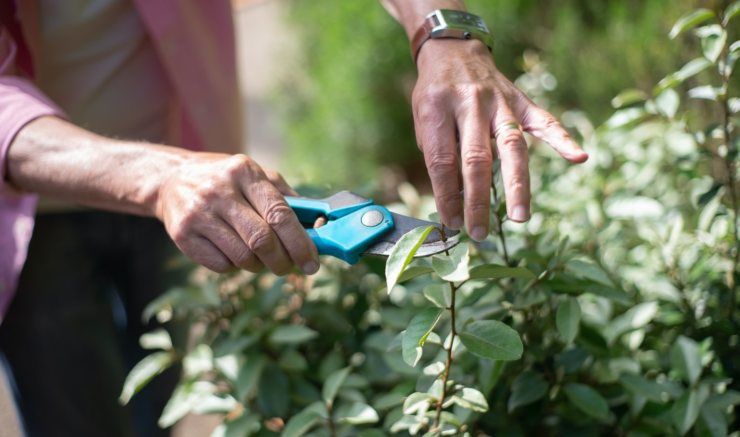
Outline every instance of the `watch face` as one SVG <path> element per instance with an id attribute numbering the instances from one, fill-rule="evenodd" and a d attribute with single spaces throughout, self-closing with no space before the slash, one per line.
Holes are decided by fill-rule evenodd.
<path id="1" fill-rule="evenodd" d="M 482 32 L 488 33 L 487 27 L 481 18 L 476 15 L 462 11 L 452 10 L 441 10 L 444 20 L 448 26 L 452 26 L 471 27 L 477 29 Z"/>

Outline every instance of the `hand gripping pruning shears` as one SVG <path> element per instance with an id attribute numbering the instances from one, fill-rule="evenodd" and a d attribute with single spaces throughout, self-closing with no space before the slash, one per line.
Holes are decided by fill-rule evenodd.
<path id="1" fill-rule="evenodd" d="M 458 244 L 457 232 L 443 227 L 439 224 L 395 213 L 380 205 L 376 205 L 372 200 L 347 191 L 342 191 L 323 199 L 316 199 L 300 197 L 286 197 L 286 201 L 293 210 L 316 246 L 320 255 L 330 255 L 343 260 L 350 264 L 356 264 L 361 256 L 366 254 L 388 256 L 396 242 L 406 233 L 416 228 L 432 225 L 444 230 L 445 238 L 437 231 L 431 232 L 416 252 L 415 257 L 426 257 L 446 250 Z M 322 216 L 327 220 L 327 224 L 313 229 L 314 222 Z"/>

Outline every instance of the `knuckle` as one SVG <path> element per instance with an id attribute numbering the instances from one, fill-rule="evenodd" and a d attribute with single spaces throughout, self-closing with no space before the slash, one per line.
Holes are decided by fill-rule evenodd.
<path id="1" fill-rule="evenodd" d="M 454 172 L 457 168 L 457 158 L 455 153 L 449 152 L 431 152 L 429 156 L 427 165 L 429 173 L 432 178 L 449 175 L 449 173 Z"/>
<path id="2" fill-rule="evenodd" d="M 232 156 L 227 160 L 225 172 L 228 176 L 235 177 L 242 173 L 246 169 L 251 165 L 251 159 L 245 155 L 241 154 L 237 154 Z"/>
<path id="3" fill-rule="evenodd" d="M 247 267 L 254 263 L 254 256 L 251 250 L 245 247 L 237 252 L 235 260 L 237 265 L 241 267 Z"/>
<path id="4" fill-rule="evenodd" d="M 282 227 L 287 225 L 290 223 L 293 213 L 291 208 L 286 203 L 280 202 L 276 202 L 269 205 L 265 213 L 265 219 L 268 224 L 273 227 Z"/>
<path id="5" fill-rule="evenodd" d="M 528 193 L 529 189 L 529 182 L 528 178 L 526 174 L 518 174 L 511 175 L 507 181 L 507 185 L 510 191 L 511 192 L 520 195 Z"/>
<path id="6" fill-rule="evenodd" d="M 464 84 L 459 87 L 458 93 L 464 97 L 470 99 L 478 101 L 485 101 L 492 100 L 494 93 L 494 89 L 492 85 L 485 83 L 477 82 Z"/>
<path id="7" fill-rule="evenodd" d="M 468 167 L 490 167 L 492 164 L 492 155 L 491 150 L 484 146 L 475 146 L 466 152 L 463 159 L 464 165 Z"/>
<path id="8" fill-rule="evenodd" d="M 524 143 L 524 139 L 522 133 L 518 130 L 510 130 L 501 135 L 499 139 L 499 144 L 503 149 L 514 150 L 518 149 L 522 147 Z"/>
<path id="9" fill-rule="evenodd" d="M 269 226 L 265 225 L 264 226 L 260 226 L 253 230 L 248 240 L 247 244 L 250 249 L 255 252 L 262 252 L 266 250 L 270 250 L 272 248 L 274 241 L 274 235 L 272 231 Z"/>

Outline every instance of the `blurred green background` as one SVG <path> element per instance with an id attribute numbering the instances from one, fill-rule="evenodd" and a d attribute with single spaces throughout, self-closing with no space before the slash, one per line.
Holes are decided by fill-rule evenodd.
<path id="1" fill-rule="evenodd" d="M 281 128 L 288 146 L 284 159 L 284 168 L 298 180 L 354 189 L 388 177 L 388 172 L 379 173 L 380 168 L 390 168 L 395 176 L 412 181 L 423 190 L 427 181 L 420 155 L 416 149 L 409 98 L 415 77 L 415 68 L 411 60 L 405 33 L 375 0 L 350 1 L 344 0 L 294 0 L 288 3 L 289 18 L 300 34 L 300 54 L 291 73 L 283 79 L 274 99 L 284 124 Z M 667 36 L 669 28 L 681 14 L 697 6 L 713 7 L 721 2 L 682 0 L 560 0 L 547 2 L 531 0 L 467 0 L 468 9 L 484 17 L 495 37 L 495 59 L 499 68 L 512 80 L 523 72 L 522 53 L 536 53 L 557 81 L 557 86 L 548 95 L 550 108 L 557 114 L 570 109 L 581 109 L 596 126 L 611 114 L 610 100 L 624 88 L 639 88 L 649 91 L 656 82 L 691 58 L 691 41 L 670 41 Z"/>

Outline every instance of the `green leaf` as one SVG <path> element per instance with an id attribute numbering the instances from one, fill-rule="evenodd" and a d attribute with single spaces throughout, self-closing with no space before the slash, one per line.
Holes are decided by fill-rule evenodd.
<path id="1" fill-rule="evenodd" d="M 267 417 L 286 417 L 289 411 L 291 400 L 286 394 L 290 393 L 290 382 L 287 376 L 275 364 L 266 365 L 263 371 L 263 375 L 259 382 L 257 402 L 263 414 Z"/>
<path id="2" fill-rule="evenodd" d="M 702 407 L 700 413 L 702 421 L 712 437 L 724 437 L 728 435 L 728 424 L 725 416 L 725 412 L 716 408 L 712 408 L 705 403 Z"/>
<path id="3" fill-rule="evenodd" d="M 679 336 L 673 344 L 670 355 L 672 367 L 677 371 L 692 385 L 698 381 L 702 369 L 700 352 L 697 343 L 693 340 L 684 336 Z"/>
<path id="4" fill-rule="evenodd" d="M 469 276 L 468 270 L 469 260 L 469 247 L 466 243 L 455 247 L 449 251 L 449 256 L 445 255 L 437 255 L 432 258 L 432 265 L 435 271 L 443 280 L 451 282 L 459 282 L 467 280 Z"/>
<path id="5" fill-rule="evenodd" d="M 284 325 L 276 328 L 269 336 L 269 341 L 276 345 L 297 344 L 304 343 L 317 337 L 318 333 L 311 329 L 302 325 Z"/>
<path id="6" fill-rule="evenodd" d="M 575 338 L 578 332 L 581 318 L 581 309 L 577 300 L 571 296 L 561 301 L 558 307 L 556 315 L 556 326 L 561 336 L 566 343 L 571 343 Z"/>
<path id="7" fill-rule="evenodd" d="M 617 110 L 605 123 L 606 128 L 614 129 L 627 126 L 646 117 L 648 114 L 643 107 L 634 107 Z"/>
<path id="8" fill-rule="evenodd" d="M 338 409 L 336 416 L 339 423 L 344 423 L 356 425 L 375 423 L 380 419 L 377 413 L 371 406 L 361 402 L 356 402 L 345 408 Z"/>
<path id="9" fill-rule="evenodd" d="M 718 24 L 713 24 L 696 29 L 696 34 L 700 39 L 703 53 L 706 58 L 713 63 L 716 63 L 724 48 L 727 41 L 727 32 Z"/>
<path id="10" fill-rule="evenodd" d="M 609 344 L 626 332 L 641 328 L 648 324 L 653 318 L 657 314 L 658 306 L 656 302 L 645 302 L 636 305 L 623 314 L 611 321 L 604 330 L 603 334 Z"/>
<path id="11" fill-rule="evenodd" d="M 619 382 L 623 387 L 634 395 L 641 396 L 653 402 L 664 404 L 670 397 L 670 392 L 661 384 L 655 381 L 646 378 L 640 375 L 631 373 L 624 373 L 619 378 Z"/>
<path id="12" fill-rule="evenodd" d="M 434 398 L 428 393 L 415 392 L 410 395 L 404 400 L 403 405 L 403 413 L 408 415 L 412 415 L 416 414 L 420 411 L 426 411 Z"/>
<path id="13" fill-rule="evenodd" d="M 611 104 L 615 109 L 619 109 L 633 104 L 645 101 L 648 97 L 646 93 L 641 90 L 635 89 L 628 89 L 620 93 L 611 100 Z"/>
<path id="14" fill-rule="evenodd" d="M 723 15 L 723 19 L 722 21 L 724 26 L 727 27 L 731 20 L 739 14 L 740 14 L 740 1 L 735 1 L 728 6 L 725 10 Z"/>
<path id="15" fill-rule="evenodd" d="M 432 231 L 436 229 L 435 226 L 428 226 L 416 228 L 405 234 L 399 239 L 392 249 L 386 262 L 385 273 L 388 293 L 390 293 L 404 271 L 413 258 L 414 254 L 427 238 Z"/>
<path id="16" fill-rule="evenodd" d="M 321 416 L 311 405 L 291 418 L 287 423 L 281 434 L 282 437 L 300 437 L 304 435 L 318 423 L 322 420 Z"/>
<path id="17" fill-rule="evenodd" d="M 143 334 L 140 338 L 139 342 L 142 348 L 151 350 L 155 349 L 168 350 L 172 350 L 173 348 L 172 342 L 169 333 L 165 329 L 161 328 L 145 334 Z"/>
<path id="18" fill-rule="evenodd" d="M 676 38 L 678 35 L 704 22 L 716 17 L 713 11 L 704 8 L 700 8 L 686 14 L 677 20 L 677 21 L 669 32 L 669 37 L 672 39 Z"/>
<path id="19" fill-rule="evenodd" d="M 712 66 L 712 62 L 704 57 L 700 57 L 692 60 L 687 63 L 678 71 L 670 74 L 660 81 L 653 91 L 654 95 L 658 95 L 664 90 L 668 88 L 672 88 L 682 83 L 687 79 L 694 76 L 699 73 Z"/>
<path id="20" fill-rule="evenodd" d="M 428 274 L 434 272 L 434 269 L 428 266 L 424 265 L 414 265 L 406 268 L 400 276 L 397 281 L 399 284 L 422 275 Z"/>
<path id="21" fill-rule="evenodd" d="M 259 415 L 252 413 L 246 413 L 232 421 L 226 421 L 219 427 L 223 430 L 222 437 L 242 437 L 256 433 L 260 428 L 260 424 Z M 213 435 L 217 434 L 215 430 Z"/>
<path id="22" fill-rule="evenodd" d="M 451 292 L 449 284 L 428 284 L 423 290 L 424 297 L 436 306 L 440 308 L 448 308 L 451 304 Z"/>
<path id="23" fill-rule="evenodd" d="M 126 377 L 122 391 L 119 397 L 119 402 L 124 405 L 128 403 L 133 395 L 140 391 L 153 377 L 160 374 L 174 363 L 175 359 L 175 354 L 169 351 L 162 351 L 149 355 L 136 364 Z"/>
<path id="24" fill-rule="evenodd" d="M 495 279 L 510 278 L 530 280 L 535 278 L 534 273 L 523 267 L 509 267 L 492 264 L 486 264 L 482 265 L 476 266 L 470 270 L 470 279 Z"/>
<path id="25" fill-rule="evenodd" d="M 195 405 L 196 399 L 194 392 L 195 383 L 190 382 L 177 386 L 164 408 L 157 424 L 162 428 L 166 428 L 171 426 L 191 411 Z"/>
<path id="26" fill-rule="evenodd" d="M 479 391 L 472 388 L 464 387 L 461 391 L 455 394 L 451 397 L 451 401 L 464 408 L 478 412 L 484 412 L 488 411 L 489 407 L 484 395 Z"/>
<path id="27" fill-rule="evenodd" d="M 416 366 L 422 354 L 422 348 L 427 338 L 434 328 L 444 311 L 436 308 L 427 308 L 413 317 L 403 335 L 402 340 L 402 352 L 404 361 L 411 366 Z"/>
<path id="28" fill-rule="evenodd" d="M 513 329 L 501 322 L 494 320 L 483 320 L 473 322 L 466 326 L 463 331 L 459 334 L 462 342 L 470 352 L 482 358 L 486 358 L 496 360 L 516 360 L 521 358 L 523 351 L 523 345 L 518 333 Z"/>
<path id="29" fill-rule="evenodd" d="M 671 410 L 671 414 L 674 425 L 681 435 L 686 434 L 694 424 L 699 415 L 702 406 L 708 395 L 708 390 L 705 385 L 701 385 L 692 389 L 688 390 L 676 401 Z"/>
<path id="30" fill-rule="evenodd" d="M 199 344 L 183 358 L 183 371 L 186 376 L 194 377 L 200 374 L 211 371 L 213 368 L 213 354 L 210 347 L 206 344 Z"/>
<path id="31" fill-rule="evenodd" d="M 338 370 L 329 375 L 329 376 L 324 383 L 322 389 L 322 395 L 323 399 L 327 405 L 331 406 L 338 391 L 351 371 L 351 367 L 346 367 Z"/>
<path id="32" fill-rule="evenodd" d="M 610 413 L 608 405 L 606 401 L 599 392 L 586 385 L 578 383 L 569 383 L 564 386 L 564 391 L 567 397 L 573 405 L 591 417 L 603 422 L 608 422 L 610 419 Z"/>
<path id="33" fill-rule="evenodd" d="M 513 412 L 516 408 L 533 403 L 545 396 L 549 387 L 547 382 L 540 373 L 533 371 L 527 371 L 517 376 L 513 382 L 511 388 L 511 393 L 507 405 L 508 412 Z"/>
<path id="34" fill-rule="evenodd" d="M 675 90 L 668 88 L 659 94 L 655 99 L 655 104 L 660 113 L 669 118 L 674 118 L 677 112 L 680 102 L 680 98 L 678 94 Z"/>
<path id="35" fill-rule="evenodd" d="M 235 386 L 235 390 L 238 398 L 241 402 L 245 402 L 254 395 L 265 366 L 265 357 L 261 355 L 250 355 L 243 366 L 239 370 Z"/>

